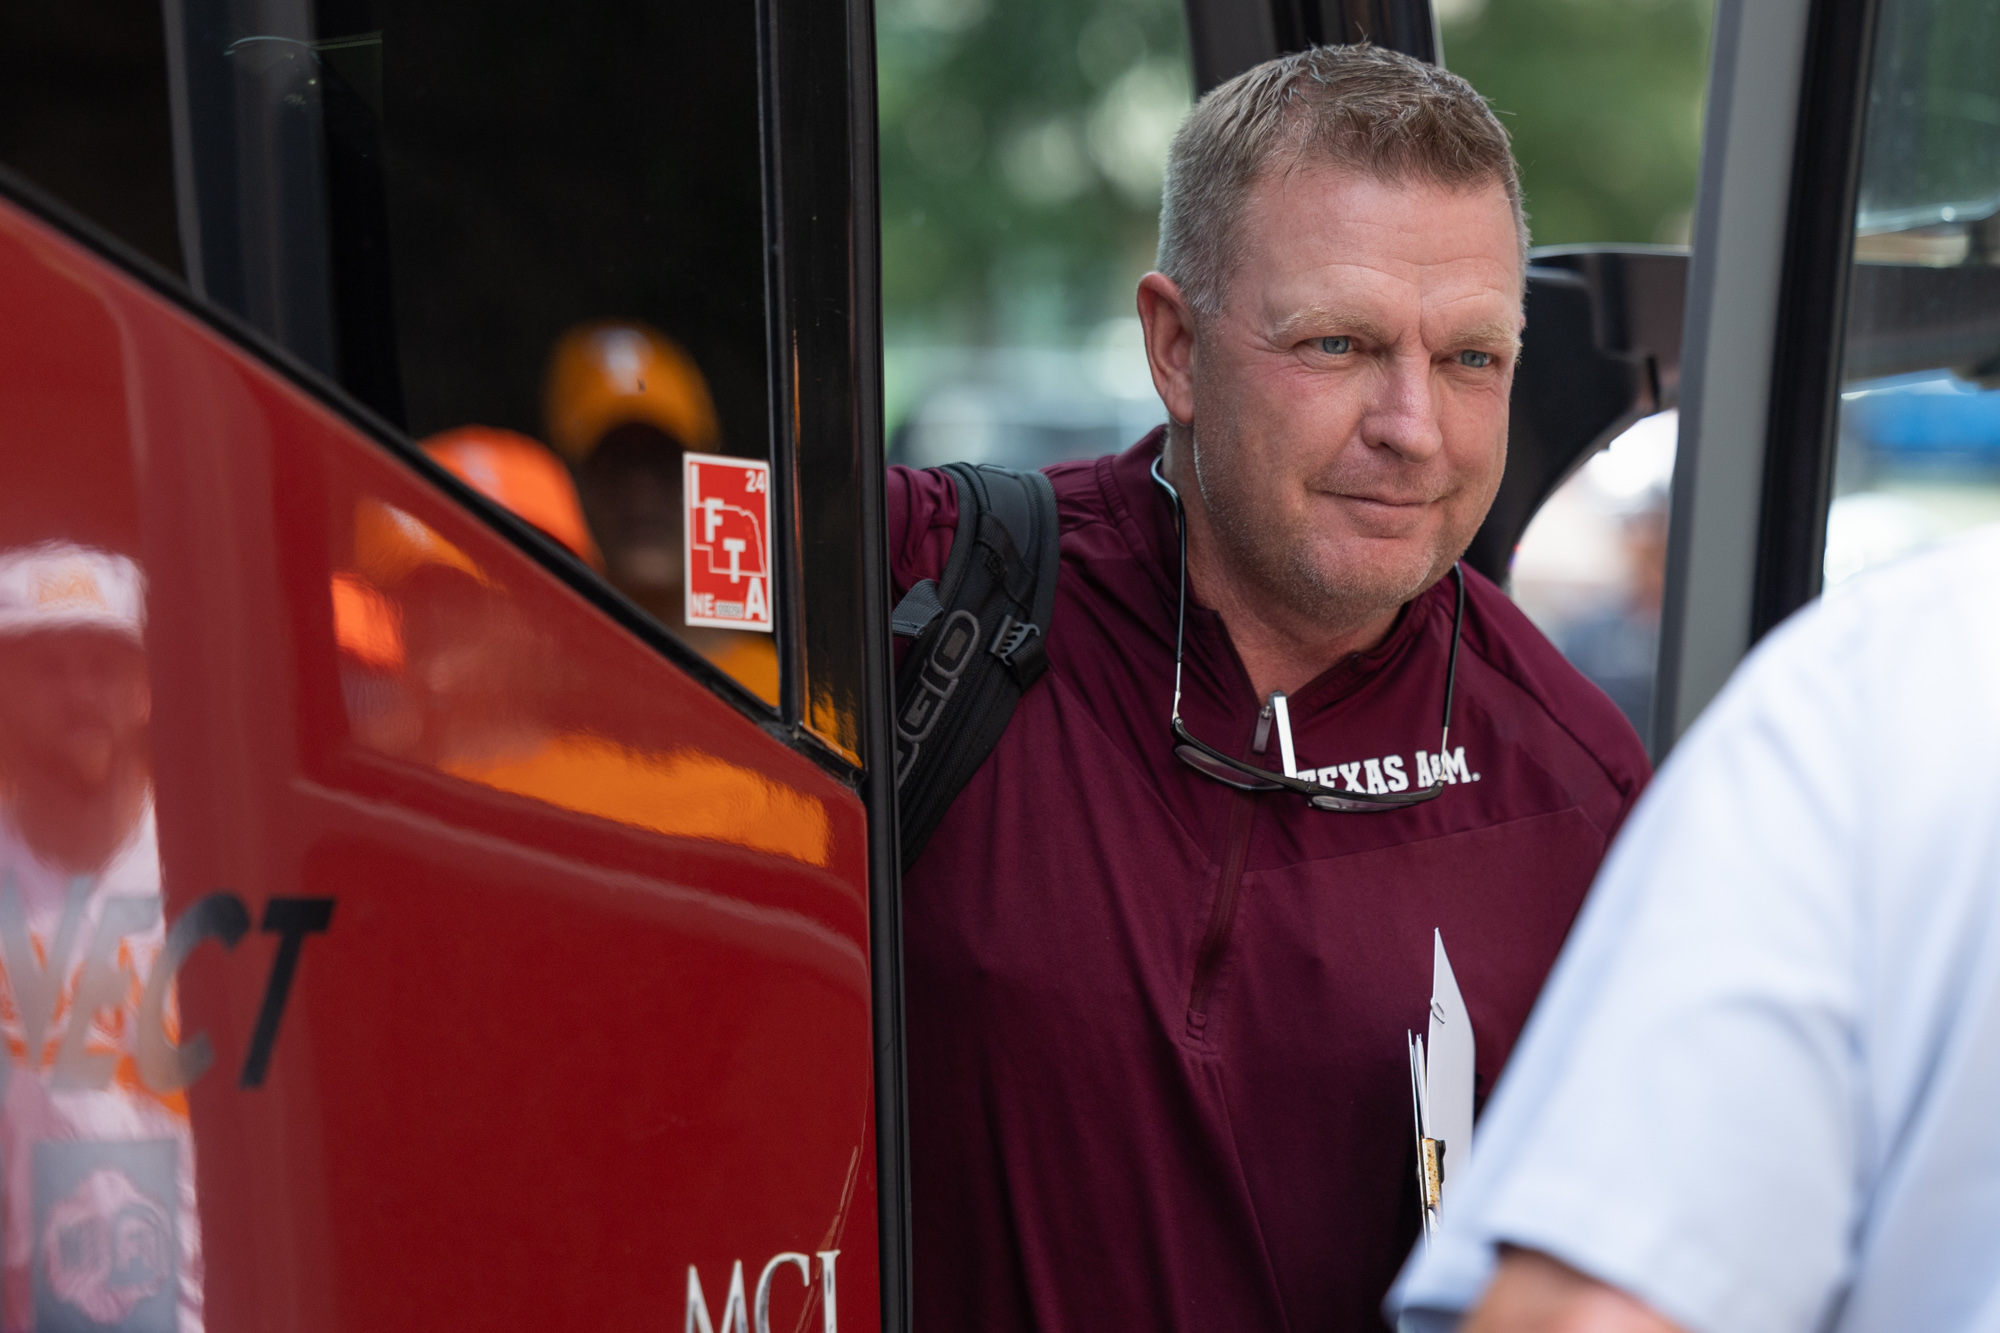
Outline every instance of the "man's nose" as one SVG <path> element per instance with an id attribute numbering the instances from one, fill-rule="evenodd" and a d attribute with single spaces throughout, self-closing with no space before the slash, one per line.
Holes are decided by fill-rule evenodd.
<path id="1" fill-rule="evenodd" d="M 1389 449 L 1412 462 L 1425 461 L 1442 450 L 1443 441 L 1429 357 L 1421 353 L 1413 355 L 1397 355 L 1385 360 L 1375 385 L 1375 398 L 1362 425 L 1368 444 Z"/>

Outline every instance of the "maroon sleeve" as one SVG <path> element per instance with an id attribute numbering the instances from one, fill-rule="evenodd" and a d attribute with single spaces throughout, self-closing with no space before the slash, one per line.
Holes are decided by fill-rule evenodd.
<path id="1" fill-rule="evenodd" d="M 891 466 L 887 475 L 887 529 L 890 549 L 891 607 L 918 581 L 940 578 L 947 563 L 957 524 L 957 487 L 950 477 L 938 470 Z M 893 667 L 899 673 L 911 640 L 898 636 L 893 639 Z"/>
<path id="2" fill-rule="evenodd" d="M 887 476 L 887 516 L 893 601 L 900 600 L 917 581 L 940 578 L 946 565 L 957 524 L 957 489 L 950 477 L 938 470 L 891 466 Z"/>

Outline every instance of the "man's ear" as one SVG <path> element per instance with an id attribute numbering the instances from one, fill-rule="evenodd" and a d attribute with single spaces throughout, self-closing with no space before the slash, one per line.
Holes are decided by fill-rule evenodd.
<path id="1" fill-rule="evenodd" d="M 1192 423 L 1194 410 L 1193 382 L 1195 347 L 1195 315 L 1175 281 L 1156 270 L 1141 278 L 1137 291 L 1137 307 L 1153 382 L 1171 419 L 1182 424 Z"/>

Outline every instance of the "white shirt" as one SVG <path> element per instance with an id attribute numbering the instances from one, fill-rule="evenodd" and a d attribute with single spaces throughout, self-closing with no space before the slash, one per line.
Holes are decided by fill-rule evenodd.
<path id="1" fill-rule="evenodd" d="M 1694 1333 L 2000 1329 L 2000 530 L 1990 530 L 1849 583 L 1769 637 L 1675 751 L 1615 845 L 1478 1131 L 1474 1164 L 1448 1192 L 1438 1239 L 1416 1255 L 1389 1298 L 1414 1330 L 1449 1329 L 1486 1287 L 1500 1241 L 1539 1249 L 1633 1294 Z"/>
<path id="2" fill-rule="evenodd" d="M 203 1325 L 202 1264 L 192 1139 L 184 1095 L 154 1095 L 139 1081 L 133 1059 L 141 991 L 165 940 L 160 914 L 161 873 L 154 816 L 150 801 L 124 845 L 95 876 L 78 877 L 41 859 L 0 807 L 0 1042 L 8 1066 L 0 1083 L 0 1280 L 0 1333 L 98 1325 L 200 1332 Z M 107 961 L 128 979 L 122 1001 L 95 1012 L 83 1040 L 69 1041 L 76 997 L 86 971 Z M 63 1074 L 80 1056 L 98 1061 L 96 1080 L 77 1070 L 89 1086 L 63 1088 Z M 72 892 L 80 896 L 64 957 L 54 957 Z M 31 1044 L 27 1010 L 45 1008 L 39 1040 Z M 11 963 L 32 953 L 39 976 L 17 976 Z M 122 899 L 128 920 L 142 923 L 124 933 L 110 911 Z M 31 990 L 43 995 L 37 1007 L 25 1000 Z M 166 1022 L 176 1029 L 178 1020 L 170 1003 Z"/>

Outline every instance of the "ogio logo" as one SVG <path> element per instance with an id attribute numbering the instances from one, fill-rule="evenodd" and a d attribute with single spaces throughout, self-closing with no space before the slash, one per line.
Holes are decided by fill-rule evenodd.
<path id="1" fill-rule="evenodd" d="M 957 610 L 940 626 L 928 657 L 923 661 L 916 688 L 899 709 L 896 723 L 897 779 L 899 787 L 911 770 L 922 745 L 935 726 L 947 701 L 952 697 L 977 648 L 980 632 L 979 622 L 969 611 Z"/>

